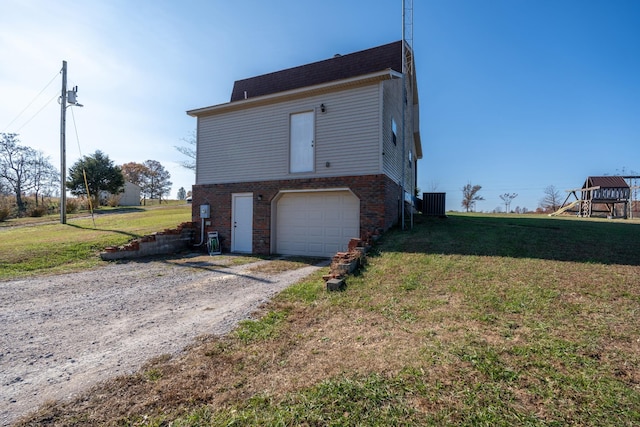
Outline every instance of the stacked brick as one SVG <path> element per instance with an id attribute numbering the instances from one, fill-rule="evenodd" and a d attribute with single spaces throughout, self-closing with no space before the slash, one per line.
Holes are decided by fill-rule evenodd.
<path id="1" fill-rule="evenodd" d="M 332 259 L 329 275 L 322 276 L 327 286 L 327 290 L 331 291 L 342 290 L 346 287 L 345 281 L 345 277 L 354 272 L 366 263 L 366 253 L 369 245 L 359 238 L 352 238 L 349 242 L 347 252 L 338 252 Z"/>
<path id="2" fill-rule="evenodd" d="M 194 234 L 197 228 L 196 224 L 192 222 L 185 222 L 172 229 L 166 229 L 162 232 L 158 232 L 135 239 L 124 245 L 118 247 L 114 246 L 106 247 L 104 251 L 100 255 L 103 260 L 110 260 L 128 258 L 132 258 L 165 253 L 173 253 L 185 248 L 192 242 Z"/>

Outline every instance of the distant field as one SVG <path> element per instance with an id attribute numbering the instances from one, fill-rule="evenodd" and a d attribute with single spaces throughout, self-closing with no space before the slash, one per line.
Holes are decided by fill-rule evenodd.
<path id="1" fill-rule="evenodd" d="M 169 205 L 114 209 L 102 209 L 96 212 L 93 221 L 90 214 L 69 216 L 66 226 L 59 223 L 59 217 L 33 218 L 6 221 L 0 224 L 0 280 L 23 277 L 36 274 L 65 272 L 95 266 L 101 263 L 98 253 L 106 246 L 123 244 L 136 237 L 174 227 L 183 222 L 191 220 L 191 205 L 184 204 L 169 204 Z"/>
<path id="2" fill-rule="evenodd" d="M 48 424 L 78 426 L 91 422 L 96 425 L 181 426 L 327 425 L 504 426 L 640 426 L 640 225 L 631 221 L 607 221 L 525 216 L 452 214 L 446 219 L 417 218 L 413 231 L 388 231 L 370 255 L 368 265 L 359 275 L 349 278 L 346 291 L 327 294 L 320 273 L 284 291 L 265 307 L 260 318 L 245 322 L 227 337 L 203 337 L 182 356 L 157 358 L 139 373 L 104 384 L 74 402 L 49 405 L 24 425 Z"/>

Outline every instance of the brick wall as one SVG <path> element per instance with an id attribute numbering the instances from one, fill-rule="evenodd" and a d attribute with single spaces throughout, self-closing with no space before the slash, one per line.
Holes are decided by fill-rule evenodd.
<path id="1" fill-rule="evenodd" d="M 196 228 L 195 224 L 191 222 L 186 222 L 173 229 L 169 229 L 139 238 L 133 239 L 128 244 L 117 247 L 111 246 L 105 248 L 105 251 L 100 253 L 101 260 L 110 260 L 129 259 L 155 255 L 176 253 L 189 248 L 193 241 Z"/>
<path id="2" fill-rule="evenodd" d="M 224 184 L 193 185 L 192 195 L 193 199 L 192 218 L 200 227 L 201 221 L 199 209 L 200 205 L 208 203 L 211 207 L 210 225 L 205 227 L 205 232 L 218 230 L 223 251 L 229 251 L 231 243 L 231 223 L 232 193 L 253 193 L 253 252 L 259 254 L 269 254 L 271 246 L 271 202 L 281 190 L 309 190 L 341 188 L 349 188 L 360 200 L 360 237 L 365 239 L 373 234 L 379 234 L 397 223 L 399 216 L 399 199 L 401 192 L 400 187 L 385 175 L 372 175 L 318 178 L 312 179 L 285 180 Z"/>

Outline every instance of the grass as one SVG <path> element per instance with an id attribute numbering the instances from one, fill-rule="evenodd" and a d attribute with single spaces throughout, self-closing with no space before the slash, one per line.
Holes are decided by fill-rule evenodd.
<path id="1" fill-rule="evenodd" d="M 243 320 L 235 331 L 235 336 L 244 343 L 248 343 L 262 340 L 276 336 L 278 327 L 286 317 L 286 312 L 282 311 L 271 311 L 259 320 Z"/>
<path id="2" fill-rule="evenodd" d="M 371 254 L 365 270 L 348 280 L 346 292 L 326 293 L 321 277 L 326 269 L 287 289 L 265 306 L 259 319 L 242 323 L 235 332 L 224 337 L 202 337 L 183 356 L 154 362 L 140 373 L 105 383 L 73 402 L 51 404 L 23 424 L 36 425 L 45 421 L 59 425 L 84 425 L 89 419 L 93 424 L 201 426 L 299 425 L 538 426 L 640 426 L 640 225 L 631 221 L 618 222 L 539 217 L 466 215 L 452 215 L 447 220 L 417 218 L 414 231 L 389 231 Z"/>
<path id="3" fill-rule="evenodd" d="M 69 218 L 66 225 L 45 218 L 35 223 L 34 219 L 9 221 L 4 227 L 0 228 L 0 280 L 24 277 L 36 274 L 65 272 L 94 267 L 102 263 L 97 254 L 107 246 L 124 244 L 133 238 L 175 227 L 182 222 L 191 220 L 191 205 L 171 205 L 145 208 L 135 208 L 112 210 L 106 209 L 95 215 L 94 219 L 86 216 Z"/>

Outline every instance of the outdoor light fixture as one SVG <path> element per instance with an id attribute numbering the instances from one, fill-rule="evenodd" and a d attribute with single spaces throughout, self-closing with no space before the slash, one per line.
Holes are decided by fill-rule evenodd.
<path id="1" fill-rule="evenodd" d="M 262 195 L 258 195 L 257 198 L 258 201 L 262 201 Z"/>
<path id="2" fill-rule="evenodd" d="M 321 104 L 320 108 L 322 113 L 325 113 L 326 111 L 326 107 L 324 103 L 322 104 Z"/>

